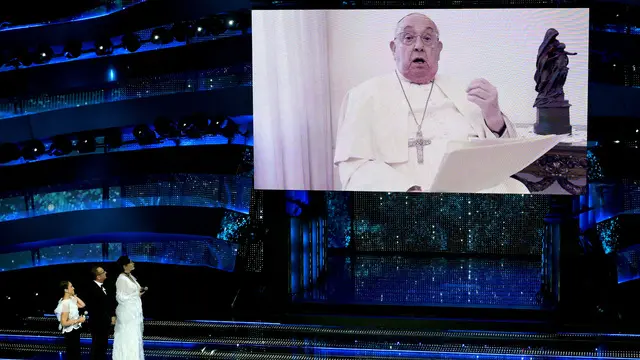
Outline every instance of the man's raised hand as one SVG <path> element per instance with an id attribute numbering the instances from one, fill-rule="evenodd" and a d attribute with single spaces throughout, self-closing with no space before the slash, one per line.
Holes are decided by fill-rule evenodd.
<path id="1" fill-rule="evenodd" d="M 486 122 L 488 127 L 493 131 L 497 131 L 504 126 L 504 120 L 499 106 L 498 97 L 498 91 L 490 82 L 485 79 L 480 78 L 472 81 L 466 90 L 467 94 L 467 99 L 479 107 Z"/>

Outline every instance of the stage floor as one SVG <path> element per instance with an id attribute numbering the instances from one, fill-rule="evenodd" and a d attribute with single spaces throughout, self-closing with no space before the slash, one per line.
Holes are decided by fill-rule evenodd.
<path id="1" fill-rule="evenodd" d="M 374 327 L 348 327 L 267 323 L 208 321 L 145 321 L 145 354 L 148 359 L 357 359 L 513 359 L 595 359 L 599 358 L 618 359 L 640 358 L 640 343 L 636 340 L 640 335 L 625 334 L 522 332 L 466 330 L 420 330 L 382 329 Z M 63 359 L 63 339 L 55 329 L 57 320 L 50 318 L 23 318 L 24 329 L 0 329 L 0 359 L 31 359 L 36 360 Z M 91 341 L 86 335 L 82 340 L 83 350 L 86 356 Z"/>
<path id="2" fill-rule="evenodd" d="M 145 354 L 147 359 L 423 359 L 517 359 L 604 358 L 640 358 L 640 335 L 580 333 L 576 330 L 561 330 L 542 319 L 544 313 L 533 305 L 539 282 L 539 262 L 531 260 L 429 258 L 357 256 L 329 259 L 326 297 L 312 302 L 284 303 L 283 314 L 265 314 L 281 304 L 248 294 L 240 308 L 231 307 L 242 279 L 235 275 L 214 270 L 141 263 L 135 273 L 153 289 L 145 298 Z M 86 284 L 88 264 L 29 269 L 11 274 L 6 272 L 2 278 L 22 285 L 7 289 L 3 308 L 15 310 L 16 314 L 4 317 L 0 323 L 0 359 L 64 360 L 64 346 L 54 317 L 37 315 L 51 313 L 55 299 L 55 280 L 74 275 L 80 292 Z M 411 313 L 410 321 L 397 321 L 403 311 L 413 312 L 412 308 L 431 309 L 441 317 L 448 311 L 447 319 L 422 319 Z M 199 295 L 190 298 L 188 306 L 177 299 L 174 283 Z M 339 305 L 341 321 L 333 321 L 326 310 L 330 301 Z M 366 309 L 370 314 L 367 318 L 354 316 L 345 301 L 367 305 L 351 305 L 351 309 Z M 468 309 L 474 309 L 484 320 L 462 318 Z M 167 301 L 177 304 L 183 311 L 167 312 Z M 91 339 L 87 335 L 82 339 L 83 351 L 88 354 Z M 531 314 L 527 323 L 513 320 L 523 312 Z M 223 321 L 239 315 L 252 322 Z M 295 307 L 313 316 L 293 316 Z M 495 311 L 504 312 L 502 320 L 495 316 Z M 383 308 L 390 308 L 391 313 L 384 315 Z M 181 319 L 218 319 L 185 321 Z M 514 310 L 519 306 L 530 310 Z"/>
<path id="3" fill-rule="evenodd" d="M 541 260 L 500 258 L 460 257 L 455 258 L 442 256 L 422 257 L 386 256 L 361 254 L 350 256 L 342 255 L 328 257 L 327 275 L 322 284 L 314 289 L 296 296 L 295 301 L 336 304 L 388 305 L 506 308 L 513 309 L 541 309 L 541 299 L 539 295 L 541 284 Z"/>

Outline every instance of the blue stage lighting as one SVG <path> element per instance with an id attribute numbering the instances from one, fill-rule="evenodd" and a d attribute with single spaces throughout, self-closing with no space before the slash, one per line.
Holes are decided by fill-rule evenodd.
<path id="1" fill-rule="evenodd" d="M 166 138 L 176 138 L 180 136 L 180 132 L 177 122 L 165 117 L 158 117 L 154 123 L 155 132 L 161 137 Z"/>
<path id="2" fill-rule="evenodd" d="M 105 131 L 104 140 L 104 145 L 109 149 L 115 149 L 121 147 L 123 143 L 122 137 L 122 133 L 121 129 L 117 128 L 110 128 Z"/>
<path id="3" fill-rule="evenodd" d="M 227 29 L 232 30 L 241 30 L 244 34 L 251 26 L 251 15 L 249 11 L 239 11 L 230 14 L 226 17 L 225 21 L 225 25 Z"/>
<path id="4" fill-rule="evenodd" d="M 207 132 L 213 135 L 217 135 L 221 134 L 222 127 L 223 127 L 228 118 L 227 116 L 221 115 L 217 115 L 212 118 Z"/>
<path id="5" fill-rule="evenodd" d="M 44 154 L 46 150 L 44 144 L 39 140 L 29 140 L 24 142 L 21 150 L 23 158 L 26 160 L 35 160 Z"/>
<path id="6" fill-rule="evenodd" d="M 93 134 L 89 133 L 83 133 L 78 135 L 76 147 L 79 153 L 91 153 L 95 152 L 97 147 L 95 138 Z"/>
<path id="7" fill-rule="evenodd" d="M 61 135 L 56 136 L 52 139 L 52 143 L 49 149 L 49 153 L 56 156 L 62 156 L 70 154 L 73 150 L 73 146 L 72 142 L 68 137 Z"/>
<path id="8" fill-rule="evenodd" d="M 116 71 L 113 67 L 109 67 L 107 71 L 107 76 L 106 74 L 107 82 L 113 82 L 117 80 L 117 75 Z"/>
<path id="9" fill-rule="evenodd" d="M 65 57 L 70 58 L 72 59 L 77 58 L 82 55 L 82 42 L 77 40 L 72 40 L 68 42 L 67 43 L 64 48 L 64 53 Z"/>
<path id="10" fill-rule="evenodd" d="M 161 27 L 154 29 L 151 35 L 151 42 L 157 45 L 165 45 L 171 43 L 173 40 L 173 35 L 168 29 Z"/>
<path id="11" fill-rule="evenodd" d="M 113 44 L 109 38 L 108 37 L 104 37 L 104 38 L 97 39 L 94 44 L 95 48 L 95 52 L 97 56 L 102 56 L 109 55 L 113 53 Z"/>
<path id="12" fill-rule="evenodd" d="M 207 35 L 206 29 L 204 27 L 202 23 L 196 23 L 195 27 L 194 25 L 195 32 L 195 36 L 197 36 L 202 37 Z"/>
<path id="13" fill-rule="evenodd" d="M 143 125 L 139 125 L 134 128 L 133 133 L 134 136 L 140 145 L 149 145 L 157 143 L 158 141 L 155 134 L 148 125 L 144 124 Z"/>
<path id="14" fill-rule="evenodd" d="M 173 25 L 171 32 L 176 40 L 180 42 L 184 42 L 191 38 L 195 36 L 196 32 L 196 27 L 190 22 L 180 22 Z"/>
<path id="15" fill-rule="evenodd" d="M 216 36 L 224 33 L 227 29 L 225 18 L 215 15 L 197 21 L 196 23 L 198 32 L 197 33 L 198 36 L 212 35 Z"/>
<path id="16" fill-rule="evenodd" d="M 180 129 L 184 135 L 190 138 L 201 138 L 202 134 L 206 132 L 209 125 L 209 119 L 206 115 L 202 114 L 194 114 L 194 115 L 187 117 L 182 120 L 180 125 Z"/>
<path id="17" fill-rule="evenodd" d="M 130 52 L 134 52 L 141 48 L 141 44 L 140 39 L 135 33 L 124 34 L 121 40 L 123 46 L 126 50 Z"/>
<path id="18" fill-rule="evenodd" d="M 35 54 L 34 55 L 34 63 L 39 64 L 44 64 L 50 62 L 54 55 L 53 49 L 50 46 L 46 45 L 40 45 L 36 50 Z"/>
<path id="19" fill-rule="evenodd" d="M 221 128 L 220 133 L 221 134 L 228 139 L 229 143 L 231 143 L 236 135 L 240 133 L 239 129 L 239 125 L 232 120 L 232 119 L 228 117 L 225 120 L 222 124 Z"/>
<path id="20" fill-rule="evenodd" d="M 0 164 L 2 164 L 17 160 L 21 157 L 20 149 L 16 144 L 10 143 L 2 143 L 0 146 Z"/>
<path id="21" fill-rule="evenodd" d="M 14 49 L 11 53 L 8 58 L 7 65 L 11 66 L 15 68 L 19 68 L 21 66 L 29 66 L 33 64 L 33 54 L 29 52 L 27 48 L 20 48 Z"/>

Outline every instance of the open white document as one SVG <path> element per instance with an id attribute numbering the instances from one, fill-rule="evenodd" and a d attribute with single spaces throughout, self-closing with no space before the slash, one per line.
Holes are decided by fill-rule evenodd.
<path id="1" fill-rule="evenodd" d="M 566 138 L 566 135 L 550 135 L 531 138 L 485 139 L 475 139 L 471 141 L 453 141 L 448 144 L 447 151 L 429 192 L 455 192 L 474 193 L 497 186 L 513 175 L 523 170 Z"/>

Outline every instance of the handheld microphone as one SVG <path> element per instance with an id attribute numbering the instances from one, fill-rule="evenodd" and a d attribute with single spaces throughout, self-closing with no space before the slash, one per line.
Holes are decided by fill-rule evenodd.
<path id="1" fill-rule="evenodd" d="M 88 311 L 85 311 L 84 314 L 85 320 L 89 320 L 89 315 Z"/>

